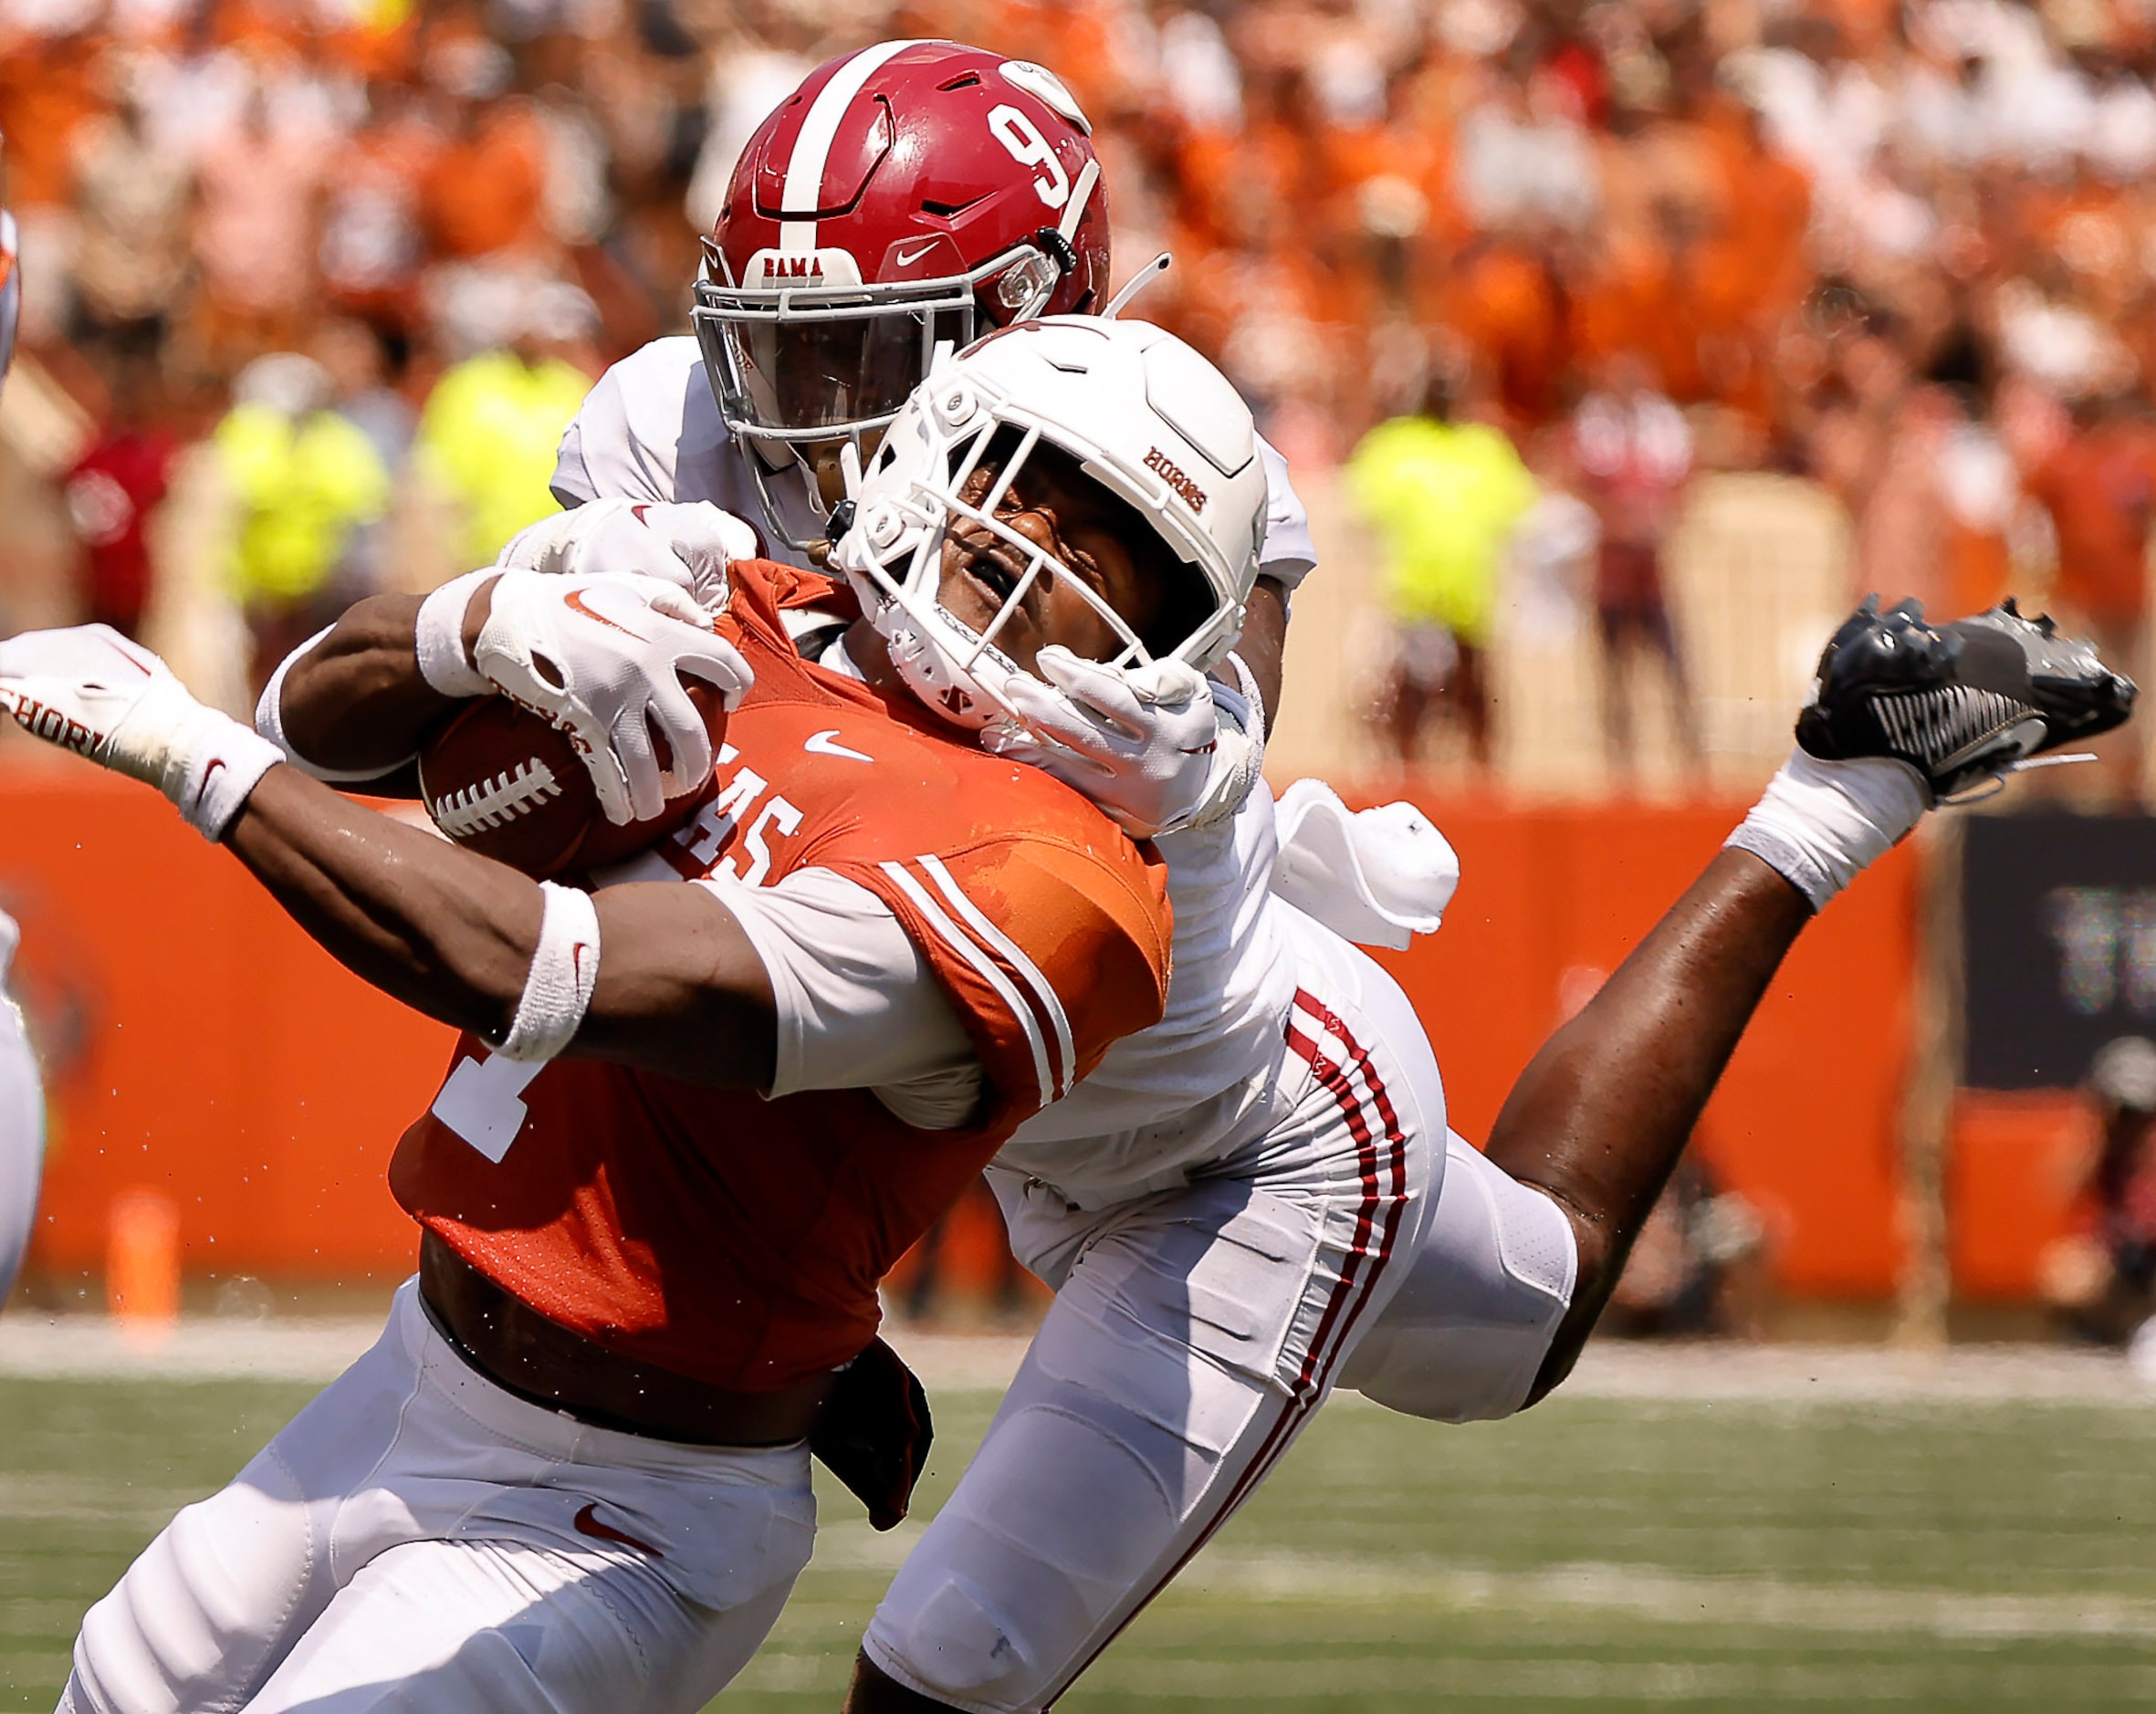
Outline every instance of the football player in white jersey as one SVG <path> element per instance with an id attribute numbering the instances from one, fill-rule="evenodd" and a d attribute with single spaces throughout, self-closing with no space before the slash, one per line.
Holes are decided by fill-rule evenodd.
<path id="1" fill-rule="evenodd" d="M 2004 611 L 1932 632 L 1914 614 L 1862 611 L 1834 640 L 1798 753 L 1697 884 L 1520 1081 L 1482 1155 L 1446 1132 L 1437 1064 L 1405 996 L 1371 961 L 1274 893 L 1240 891 L 1239 876 L 1272 873 L 1271 799 L 1256 792 L 1231 820 L 1163 836 L 1179 920 L 1167 1018 L 1115 1048 L 1097 1071 L 1007 1144 L 991 1173 L 1020 1257 L 1058 1292 L 975 1460 L 895 1579 L 867 1631 L 848 1706 L 858 1714 L 941 1708 L 1021 1714 L 1048 1707 L 1256 1488 L 1335 1384 L 1442 1421 L 1505 1416 L 1550 1390 L 1567 1374 L 1643 1221 L 1780 958 L 1817 907 L 1910 827 L 1929 804 L 2034 752 L 2121 719 L 2131 693 L 2087 651 Z M 1204 366 L 1148 347 L 1154 329 L 1067 317 L 976 346 L 934 373 L 890 426 L 858 487 L 854 520 L 832 554 L 921 703 L 986 736 L 1027 724 L 1037 692 L 1003 653 L 1031 590 L 1085 574 L 1049 550 L 1046 516 L 1003 516 L 967 478 L 987 460 L 1020 486 L 1038 444 L 1061 447 L 1086 468 L 1146 472 L 1117 490 L 1149 518 L 1180 517 L 1193 557 L 1232 560 L 1256 451 L 1247 412 Z M 1331 886 L 1299 894 L 1327 915 L 1347 902 L 1382 917 L 1383 890 L 1355 885 L 1375 842 L 1335 812 Z M 964 624 L 934 594 L 953 538 L 964 546 L 995 616 Z M 1147 398 L 1171 398 L 1188 459 L 1165 469 L 1144 451 Z M 694 532 L 680 508 L 652 506 L 644 528 Z M 824 632 L 807 627 L 796 647 L 842 666 Z M 1133 377 L 1112 354 L 1146 350 L 1148 371 Z M 1190 633 L 1206 639 L 1235 622 L 1222 608 Z"/>
<path id="2" fill-rule="evenodd" d="M 1264 793 L 1233 815 L 1257 746 L 1205 776 L 1165 758 L 1198 747 L 1172 715 L 1203 704 L 1161 671 L 1054 673 L 1069 701 L 1017 684 L 1001 698 L 969 674 L 979 652 L 884 590 L 928 701 L 1062 775 L 1141 833 L 1162 830 L 1177 915 L 1177 977 L 1163 1024 L 1125 1040 L 1071 1098 L 1031 1122 L 991 1172 L 1020 1254 L 1060 1294 L 982 1451 L 881 1606 L 862 1651 L 853 1707 L 1026 1709 L 1046 1706 L 1258 1483 L 1336 1379 L 1414 1413 L 1451 1420 L 1507 1415 L 1562 1378 L 1772 964 L 1810 910 L 1805 897 L 1750 859 L 1730 858 L 1644 951 L 1626 994 L 1654 1002 L 1632 1017 L 1607 1003 L 1546 1080 L 1527 1082 L 1484 1158 L 1445 1132 L 1437 1071 L 1410 1009 L 1376 966 L 1268 897 L 1276 835 Z M 1063 307 L 1097 309 L 1096 174 L 1077 108 L 1044 71 L 945 45 L 893 43 L 832 62 L 767 122 L 744 156 L 697 294 L 701 365 L 686 340 L 659 342 L 609 373 L 564 441 L 555 487 L 563 503 L 755 499 L 759 517 L 798 552 L 824 529 L 849 455 L 871 460 L 859 504 L 957 503 L 905 449 L 875 454 L 905 379 L 981 323 Z M 1326 917 L 1432 926 L 1447 886 L 1426 829 L 1351 823 L 1332 801 L 1303 795 L 1303 835 L 1332 841 L 1338 863 L 1290 862 L 1331 881 L 1299 894 Z M 1607 1047 L 1669 1030 L 1698 974 L 1726 1001 L 1727 1034 L 1675 1044 L 1682 1070 L 1657 1088 L 1554 1092 Z M 1260 556 L 1274 587 L 1249 615 L 1263 676 L 1276 680 L 1285 594 L 1313 557 L 1284 471 L 1269 460 L 1268 526 Z M 1903 769 L 1882 763 L 1885 782 L 1835 846 L 1846 875 L 1921 805 Z M 889 542 L 904 509 L 858 520 L 839 562 L 872 583 Z M 1249 672 L 1220 726 L 1222 751 L 1262 726 Z M 1059 218 L 1030 237 L 997 225 L 1029 192 Z M 1205 496 L 1189 471 L 1157 467 L 1156 507 Z M 1803 781 L 1781 794 L 1841 807 L 1845 786 Z M 533 532 L 543 549 L 600 525 L 569 518 Z M 1366 871 L 1404 854 L 1408 882 Z M 1716 942 L 1710 927 L 1736 914 L 1745 932 Z M 934 442 L 935 410 L 906 419 Z"/>
<path id="3" fill-rule="evenodd" d="M 22 1014 L 7 992 L 8 972 L 21 936 L 16 922 L 0 911 L 0 1306 L 4 1306 L 16 1280 L 33 1228 L 41 1174 L 45 1133 L 45 1104 L 37 1061 L 23 1027 Z M 21 302 L 14 216 L 0 207 L 0 379 L 4 379 L 12 360 Z"/>

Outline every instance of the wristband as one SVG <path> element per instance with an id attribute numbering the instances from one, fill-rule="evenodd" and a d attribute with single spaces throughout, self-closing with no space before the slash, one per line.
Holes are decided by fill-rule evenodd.
<path id="1" fill-rule="evenodd" d="M 334 785 L 361 784 L 380 779 L 395 768 L 381 767 L 361 770 L 330 768 L 300 755 L 291 744 L 283 723 L 282 700 L 286 680 L 293 667 L 331 633 L 333 626 L 326 627 L 298 647 L 279 664 L 257 703 L 254 726 L 259 735 L 277 747 L 286 760 L 311 778 Z M 414 758 L 407 757 L 393 767 L 402 767 Z"/>
<path id="2" fill-rule="evenodd" d="M 183 761 L 168 768 L 161 787 L 189 823 L 212 842 L 220 842 L 253 790 L 270 768 L 287 760 L 283 750 L 245 726 L 220 715 L 221 728 L 193 747 Z"/>
<path id="3" fill-rule="evenodd" d="M 493 688 L 467 657 L 462 634 L 471 599 L 481 582 L 501 576 L 500 569 L 491 567 L 463 575 L 435 589 L 422 603 L 415 625 L 414 644 L 419 672 L 424 681 L 440 695 L 454 699 L 469 699 L 489 695 Z"/>
<path id="4" fill-rule="evenodd" d="M 511 1028 L 497 1050 L 502 1057 L 523 1062 L 542 1062 L 555 1058 L 570 1044 L 591 1003 L 600 963 L 601 934 L 595 905 L 590 895 L 575 889 L 541 882 L 543 914 L 539 941 Z"/>

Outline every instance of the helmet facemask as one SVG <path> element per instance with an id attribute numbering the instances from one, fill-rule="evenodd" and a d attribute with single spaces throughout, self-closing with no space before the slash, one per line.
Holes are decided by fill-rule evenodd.
<path id="1" fill-rule="evenodd" d="M 1114 639 L 1106 664 L 1125 668 L 1170 655 L 1203 669 L 1231 646 L 1240 609 L 1222 610 L 1198 568 L 1181 560 L 1077 449 L 1060 444 L 1050 423 L 1010 401 L 988 402 L 963 376 L 947 371 L 945 379 L 933 378 L 888 437 L 865 473 L 853 522 L 834 548 L 831 564 L 849 577 L 901 678 L 924 704 L 962 729 L 1026 726 L 1007 688 L 1013 677 L 1031 676 L 1001 644 L 1010 625 L 1045 579 L 1078 596 Z M 1112 511 L 1119 506 L 1146 539 L 1128 544 L 1141 566 L 1163 560 L 1188 582 L 1189 601 L 1168 597 L 1151 642 L 1081 573 L 1001 514 L 1015 486 L 1023 495 L 1026 472 L 1059 456 L 1064 471 L 1097 489 Z M 977 625 L 953 611 L 944 600 L 946 558 L 956 532 L 976 575 L 990 548 L 1002 550 L 992 575 L 1010 583 L 991 617 Z M 1177 626 L 1170 617 L 1180 607 L 1196 607 L 1190 625 Z M 1170 639 L 1158 634 L 1163 622 L 1185 633 Z M 984 475 L 986 488 L 968 497 Z"/>
<path id="2" fill-rule="evenodd" d="M 826 247 L 794 255 L 759 251 L 737 282 L 719 246 L 706 238 L 704 276 L 696 285 L 692 320 L 726 426 L 760 455 L 750 462 L 768 516 L 793 548 L 807 549 L 812 541 L 794 538 L 767 477 L 792 462 L 803 469 L 816 521 L 827 525 L 829 507 L 817 480 L 816 455 L 850 442 L 863 460 L 933 365 L 937 350 L 960 350 L 991 329 L 1033 319 L 1044 312 L 1078 263 L 1073 240 L 1098 187 L 1098 163 L 1087 161 L 1056 224 L 963 274 L 914 282 L 862 284 L 859 262 L 844 248 Z"/>

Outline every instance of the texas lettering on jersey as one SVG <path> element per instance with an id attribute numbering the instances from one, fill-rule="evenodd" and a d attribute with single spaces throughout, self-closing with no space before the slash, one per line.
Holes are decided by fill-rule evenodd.
<path id="1" fill-rule="evenodd" d="M 549 1317 L 629 1356 L 740 1391 L 779 1387 L 850 1361 L 874 1334 L 878 1282 L 1027 1116 L 1070 1089 L 1120 1037 L 1155 1023 L 1165 1007 L 1171 927 L 1163 869 L 1083 800 L 1040 772 L 963 746 L 863 685 L 804 662 L 788 640 L 779 610 L 832 596 L 829 580 L 763 561 L 737 564 L 731 621 L 757 682 L 729 720 L 708 798 L 693 820 L 628 873 L 766 886 L 805 866 L 832 870 L 879 895 L 905 926 L 971 1039 L 989 1080 L 982 1107 L 964 1131 L 915 1131 L 863 1090 L 811 1092 L 770 1101 L 593 1061 L 515 1065 L 466 1037 L 430 1111 L 407 1132 L 392 1166 L 391 1186 L 407 1210 L 472 1264 Z"/>

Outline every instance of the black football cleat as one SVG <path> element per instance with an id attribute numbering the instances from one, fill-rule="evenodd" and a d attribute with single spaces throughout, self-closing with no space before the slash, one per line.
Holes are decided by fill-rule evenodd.
<path id="1" fill-rule="evenodd" d="M 1875 594 L 1841 625 L 1821 656 L 1811 699 L 1799 716 L 1795 733 L 1801 748 L 1822 759 L 1891 757 L 1917 769 L 1939 801 L 1954 799 L 2045 752 L 2109 731 L 2129 717 L 2136 694 L 2134 682 L 2105 666 L 2089 642 L 2059 636 L 2049 617 L 2024 618 L 2011 598 L 1983 613 L 1935 628 L 1925 623 L 1921 604 L 1910 600 L 1881 613 Z"/>

